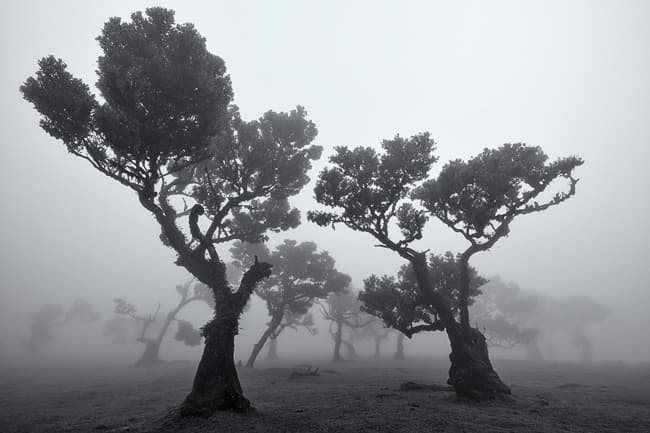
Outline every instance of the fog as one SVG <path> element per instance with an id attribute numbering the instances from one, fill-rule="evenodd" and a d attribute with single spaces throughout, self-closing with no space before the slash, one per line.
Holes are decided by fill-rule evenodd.
<path id="1" fill-rule="evenodd" d="M 377 2 L 373 1 L 194 2 L 158 1 L 158 5 L 175 9 L 177 23 L 192 22 L 207 41 L 208 49 L 225 60 L 243 119 L 253 119 L 270 109 L 282 112 L 303 104 L 320 131 L 315 143 L 324 147 L 324 154 L 309 174 L 313 181 L 337 145 L 378 147 L 382 139 L 430 131 L 438 146 L 433 175 L 450 159 L 471 157 L 485 148 L 516 141 L 541 146 L 551 159 L 577 154 L 586 161 L 577 171 L 577 195 L 558 207 L 514 220 L 510 235 L 470 262 L 482 275 L 516 283 L 523 289 L 554 298 L 584 295 L 612 309 L 608 319 L 585 327 L 594 344 L 594 361 L 649 362 L 650 294 L 649 161 L 650 155 L 650 3 L 643 1 L 512 1 Z M 38 128 L 39 114 L 21 98 L 18 88 L 37 68 L 37 60 L 51 53 L 63 59 L 71 72 L 93 87 L 99 47 L 95 39 L 109 16 L 127 17 L 152 5 L 139 1 L 11 2 L 4 5 L 5 22 L 0 31 L 3 63 L 0 78 L 1 145 L 0 172 L 4 193 L 0 224 L 2 243 L 0 269 L 0 351 L 4 359 L 25 357 L 31 315 L 47 303 L 67 308 L 81 296 L 102 315 L 95 323 L 59 325 L 41 355 L 53 359 L 111 359 L 124 364 L 134 363 L 144 348 L 133 339 L 119 346 L 102 334 L 117 297 L 125 298 L 143 314 L 166 313 L 179 302 L 175 286 L 191 280 L 191 275 L 174 264 L 175 254 L 159 241 L 160 230 L 152 215 L 141 207 L 135 194 L 66 152 L 65 147 Z M 370 274 L 395 273 L 404 262 L 394 253 L 374 247 L 374 239 L 341 226 L 332 231 L 306 222 L 306 211 L 317 208 L 311 183 L 290 202 L 302 211 L 302 223 L 297 229 L 270 236 L 270 247 L 287 238 L 313 242 L 336 258 L 337 269 L 350 275 L 356 290 Z M 277 339 L 280 357 L 329 359 L 333 343 L 316 305 L 313 311 L 320 333 L 287 330 Z M 245 360 L 269 319 L 264 305 L 255 298 L 241 320 L 235 358 Z M 417 247 L 439 253 L 464 250 L 464 239 L 432 220 Z M 406 353 L 446 357 L 449 350 L 444 333 L 419 335 L 406 342 Z M 548 360 L 577 362 L 578 354 L 566 334 L 558 332 L 544 340 L 542 350 Z M 189 348 L 174 340 L 171 331 L 161 347 L 161 359 L 199 360 L 202 346 Z M 201 327 L 212 313 L 206 305 L 197 303 L 180 312 L 179 317 Z M 493 357 L 524 358 L 520 349 L 494 349 Z M 375 345 L 365 340 L 356 347 L 361 356 L 371 356 Z M 385 356 L 393 355 L 396 337 L 393 333 L 381 348 Z M 228 245 L 219 251 L 227 257 Z"/>

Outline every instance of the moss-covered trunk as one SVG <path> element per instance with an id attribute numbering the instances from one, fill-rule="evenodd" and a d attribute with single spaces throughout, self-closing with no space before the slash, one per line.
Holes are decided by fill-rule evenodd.
<path id="1" fill-rule="evenodd" d="M 205 347 L 195 375 L 192 391 L 181 405 L 181 416 L 195 415 L 207 417 L 217 410 L 226 410 L 231 409 L 238 412 L 245 412 L 251 409 L 251 403 L 244 397 L 234 362 L 234 339 L 238 331 L 238 327 L 240 311 L 235 311 L 234 306 L 218 305 L 215 318 L 204 327 Z"/>
<path id="2" fill-rule="evenodd" d="M 461 321 L 457 321 L 448 299 L 433 290 L 424 254 L 412 262 L 420 290 L 429 303 L 434 306 L 440 319 L 444 324 L 451 345 L 449 377 L 448 384 L 452 385 L 457 395 L 475 400 L 484 400 L 511 394 L 510 388 L 503 383 L 490 362 L 486 339 L 480 331 L 469 326 L 469 321 L 467 301 L 469 290 L 469 273 L 467 268 L 467 258 L 461 257 L 461 265 L 460 302 L 459 309 Z"/>

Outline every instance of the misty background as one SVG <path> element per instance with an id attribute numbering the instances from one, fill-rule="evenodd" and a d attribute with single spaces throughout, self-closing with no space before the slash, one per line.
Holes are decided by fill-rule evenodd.
<path id="1" fill-rule="evenodd" d="M 160 228 L 131 191 L 101 175 L 38 127 L 39 114 L 22 98 L 17 88 L 36 71 L 39 58 L 52 54 L 65 60 L 70 71 L 94 89 L 96 61 L 101 52 L 95 38 L 111 15 L 127 20 L 132 12 L 157 5 L 175 9 L 177 23 L 191 22 L 206 39 L 209 50 L 225 60 L 243 119 L 253 119 L 268 110 L 286 111 L 303 104 L 320 131 L 315 143 L 325 148 L 310 175 L 313 181 L 336 145 L 379 147 L 382 139 L 430 131 L 438 146 L 434 175 L 449 159 L 466 158 L 509 141 L 541 146 L 551 159 L 576 154 L 583 158 L 575 197 L 558 207 L 514 221 L 510 236 L 470 262 L 486 278 L 497 275 L 526 289 L 555 297 L 585 295 L 612 308 L 611 318 L 586 330 L 595 342 L 595 361 L 650 361 L 647 331 L 650 327 L 649 145 L 650 138 L 650 3 L 643 1 L 512 1 L 360 1 L 204 2 L 159 1 L 155 2 L 127 1 L 5 2 L 1 31 L 0 108 L 0 178 L 4 191 L 0 219 L 0 351 L 6 353 L 28 337 L 29 316 L 47 302 L 69 306 L 76 297 L 84 297 L 103 314 L 100 323 L 65 330 L 48 348 L 56 356 L 90 356 L 124 350 L 124 359 L 134 361 L 142 349 L 119 349 L 101 334 L 103 323 L 111 317 L 114 297 L 125 297 L 144 314 L 153 313 L 159 301 L 164 313 L 179 301 L 174 288 L 192 277 L 174 263 L 174 253 L 159 241 Z M 333 232 L 305 221 L 306 210 L 317 208 L 310 183 L 291 203 L 302 210 L 303 222 L 297 229 L 271 236 L 270 247 L 286 238 L 315 242 L 335 258 L 338 270 L 350 274 L 356 289 L 369 274 L 395 273 L 403 261 L 393 253 L 374 247 L 373 239 L 340 226 Z M 316 338 L 286 330 L 278 340 L 280 356 L 307 350 L 329 356 L 332 344 L 324 324 Z M 242 318 L 236 358 L 246 358 L 268 318 L 264 306 L 256 299 Z M 438 253 L 464 250 L 464 240 L 436 221 L 430 221 L 419 247 Z M 449 350 L 445 335 L 416 336 L 405 351 L 446 356 Z M 189 349 L 162 344 L 161 358 L 199 359 L 201 347 Z M 178 315 L 200 326 L 211 316 L 207 306 L 195 304 Z M 576 360 L 575 352 L 563 353 L 559 346 L 552 351 L 555 360 Z M 386 355 L 395 349 L 386 344 Z"/>

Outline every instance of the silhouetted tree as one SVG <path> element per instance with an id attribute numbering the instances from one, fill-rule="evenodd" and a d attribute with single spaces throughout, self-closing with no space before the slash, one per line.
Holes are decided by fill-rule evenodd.
<path id="1" fill-rule="evenodd" d="M 456 160 L 445 165 L 437 178 L 426 181 L 431 165 L 437 160 L 433 155 L 434 143 L 427 132 L 407 139 L 398 136 L 382 142 L 384 153 L 380 155 L 371 148 L 355 148 L 337 147 L 335 155 L 329 159 L 333 166 L 322 171 L 315 189 L 317 202 L 341 212 L 315 211 L 309 212 L 309 219 L 324 227 L 341 223 L 357 231 L 366 232 L 378 240 L 381 246 L 392 250 L 411 263 L 424 302 L 435 307 L 438 323 L 433 319 L 433 326 L 446 330 L 451 345 L 449 381 L 458 395 L 481 399 L 510 393 L 510 389 L 501 380 L 491 365 L 484 336 L 477 329 L 470 327 L 468 310 L 470 295 L 469 259 L 474 253 L 488 249 L 509 232 L 509 225 L 516 216 L 543 210 L 562 202 L 574 194 L 577 180 L 571 176 L 572 170 L 583 162 L 578 157 L 569 157 L 546 165 L 546 156 L 539 147 L 528 147 L 522 144 L 504 145 L 495 150 L 487 150 L 467 162 Z M 421 237 L 428 215 L 436 217 L 470 242 L 470 247 L 460 255 L 460 284 L 458 290 L 459 302 L 455 307 L 448 298 L 435 290 L 435 284 L 427 266 L 426 254 L 409 246 Z M 538 198 L 555 179 L 564 178 L 568 180 L 568 191 L 557 194 L 547 202 L 539 203 Z M 392 231 L 394 221 L 401 232 L 397 239 Z M 413 201 L 421 203 L 425 210 L 417 208 Z M 458 320 L 453 312 L 458 309 Z"/>
<path id="2" fill-rule="evenodd" d="M 157 320 L 157 316 L 160 309 L 160 303 L 154 313 L 146 316 L 137 314 L 137 308 L 122 298 L 115 299 L 114 313 L 133 318 L 141 327 L 137 341 L 145 344 L 145 349 L 135 365 L 140 366 L 148 366 L 155 365 L 160 362 L 159 355 L 160 346 L 170 326 L 174 321 L 178 321 L 178 330 L 175 338 L 191 346 L 199 345 L 200 339 L 200 332 L 194 328 L 190 322 L 179 320 L 176 317 L 183 308 L 194 301 L 203 301 L 213 309 L 214 305 L 212 293 L 206 285 L 197 282 L 190 291 L 192 280 L 182 285 L 177 285 L 176 289 L 180 296 L 178 304 L 163 319 L 156 336 L 151 337 L 147 331 Z"/>
<path id="3" fill-rule="evenodd" d="M 54 335 L 52 330 L 57 324 L 61 324 L 61 319 L 63 311 L 61 306 L 53 304 L 46 304 L 40 308 L 37 312 L 33 313 L 31 317 L 30 332 L 30 336 L 28 344 L 29 349 L 33 352 L 37 352 L 54 338 Z"/>
<path id="4" fill-rule="evenodd" d="M 343 360 L 340 351 L 342 345 L 346 346 L 349 357 L 356 357 L 356 351 L 352 342 L 344 339 L 343 336 L 344 327 L 351 329 L 361 328 L 375 319 L 366 315 L 361 311 L 359 302 L 356 294 L 348 290 L 343 292 L 331 294 L 324 302 L 320 303 L 320 307 L 323 318 L 329 321 L 329 332 L 334 342 L 333 357 L 333 361 L 338 362 Z"/>
<path id="5" fill-rule="evenodd" d="M 28 346 L 32 352 L 38 352 L 48 343 L 54 338 L 53 328 L 70 323 L 89 323 L 96 322 L 100 316 L 88 301 L 83 298 L 77 298 L 66 311 L 61 306 L 53 304 L 47 304 L 43 306 L 31 316 L 30 335 Z"/>
<path id="6" fill-rule="evenodd" d="M 158 7 L 132 14 L 130 23 L 114 17 L 106 23 L 98 40 L 103 53 L 97 67 L 100 100 L 90 93 L 88 86 L 68 72 L 63 61 L 52 56 L 39 60 L 40 69 L 21 86 L 22 95 L 42 114 L 41 127 L 52 136 L 63 141 L 70 153 L 85 160 L 100 172 L 135 192 L 141 205 L 153 214 L 161 229 L 161 241 L 177 253 L 176 262 L 212 290 L 216 303 L 215 316 L 203 329 L 205 348 L 197 370 L 192 390 L 181 406 L 180 415 L 209 415 L 217 409 L 249 410 L 251 403 L 243 396 L 233 358 L 234 344 L 241 313 L 258 281 L 271 275 L 271 264 L 255 261 L 244 274 L 237 290 L 232 290 L 226 279 L 225 266 L 215 249 L 215 244 L 239 240 L 258 242 L 265 239 L 265 232 L 285 230 L 299 225 L 299 211 L 288 206 L 288 197 L 297 194 L 309 179 L 306 175 L 312 161 L 320 156 L 321 147 L 310 145 L 318 132 L 301 106 L 288 113 L 267 112 L 257 121 L 242 121 L 236 107 L 231 105 L 232 89 L 223 60 L 207 51 L 205 41 L 191 24 L 175 25 L 174 11 Z M 189 222 L 189 238 L 180 225 Z"/>
<path id="7" fill-rule="evenodd" d="M 277 339 L 284 329 L 290 329 L 297 331 L 300 329 L 304 329 L 312 335 L 316 335 L 318 333 L 318 329 L 315 325 L 313 317 L 310 311 L 307 314 L 295 313 L 288 309 L 285 313 L 284 318 L 274 333 L 269 336 L 268 345 L 268 350 L 266 358 L 268 360 L 275 360 L 279 359 L 277 351 Z"/>
<path id="8" fill-rule="evenodd" d="M 591 324 L 600 323 L 609 317 L 611 313 L 611 309 L 584 295 L 576 295 L 559 299 L 553 303 L 553 317 L 557 320 L 556 327 L 559 326 L 566 330 L 571 338 L 571 342 L 579 351 L 579 361 L 585 363 L 590 363 L 593 359 L 593 343 L 585 332 L 585 327 Z"/>
<path id="9" fill-rule="evenodd" d="M 237 242 L 230 251 L 234 260 L 247 265 L 257 257 L 273 265 L 274 271 L 272 275 L 258 284 L 256 294 L 265 302 L 271 319 L 259 340 L 255 345 L 245 366 L 252 367 L 259 353 L 270 337 L 277 338 L 281 331 L 291 325 L 291 321 L 298 322 L 300 317 L 307 314 L 315 300 L 325 298 L 331 293 L 341 292 L 350 283 L 350 277 L 337 271 L 335 267 L 335 261 L 327 251 L 317 252 L 317 245 L 312 242 L 301 242 L 287 239 L 271 253 L 265 245 Z"/>
<path id="10" fill-rule="evenodd" d="M 359 293 L 359 298 L 363 303 L 360 309 L 381 319 L 385 325 L 398 330 L 410 338 L 416 333 L 426 331 L 444 331 L 444 326 L 435 307 L 419 288 L 413 268 L 410 264 L 405 264 L 400 268 L 397 277 L 389 276 L 378 277 L 373 275 L 364 281 L 364 289 Z M 447 252 L 443 255 L 429 254 L 428 270 L 433 285 L 431 289 L 441 296 L 445 297 L 455 317 L 459 316 L 459 301 L 460 269 L 458 260 L 451 252 Z M 470 303 L 481 293 L 478 287 L 482 285 L 485 281 L 474 268 L 470 267 L 471 280 L 470 285 Z"/>

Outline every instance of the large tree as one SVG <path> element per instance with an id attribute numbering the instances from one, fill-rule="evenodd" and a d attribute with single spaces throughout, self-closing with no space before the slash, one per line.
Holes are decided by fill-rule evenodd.
<path id="1" fill-rule="evenodd" d="M 361 309 L 381 319 L 386 326 L 399 330 L 405 335 L 410 338 L 417 333 L 425 331 L 441 331 L 445 329 L 434 304 L 419 288 L 413 268 L 410 264 L 405 264 L 400 268 L 397 277 L 385 275 L 381 277 L 373 275 L 364 281 L 364 289 L 358 295 L 363 304 Z M 431 290 L 446 298 L 457 319 L 459 314 L 459 296 L 460 270 L 458 260 L 451 252 L 447 252 L 443 255 L 429 254 L 428 270 L 433 286 Z M 486 282 L 473 267 L 470 267 L 470 295 L 469 299 L 470 305 L 480 293 L 479 287 Z"/>
<path id="2" fill-rule="evenodd" d="M 203 329 L 205 348 L 197 370 L 192 390 L 181 406 L 181 415 L 209 415 L 217 409 L 247 410 L 252 406 L 242 393 L 233 358 L 234 342 L 241 313 L 257 283 L 271 274 L 271 264 L 255 261 L 243 275 L 237 289 L 232 289 L 226 279 L 225 266 L 214 245 L 239 239 L 251 242 L 264 241 L 267 231 L 280 231 L 299 225 L 299 211 L 290 207 L 287 198 L 298 193 L 309 180 L 306 174 L 323 149 L 311 144 L 317 132 L 302 106 L 288 113 L 267 112 L 256 121 L 243 121 L 232 101 L 232 88 L 223 60 L 207 50 L 205 40 L 191 24 L 176 24 L 173 11 L 158 7 L 132 14 L 130 23 L 111 17 L 97 39 L 103 52 L 97 66 L 99 99 L 92 94 L 87 85 L 70 73 L 62 60 L 49 56 L 39 61 L 39 70 L 21 86 L 22 95 L 42 114 L 41 127 L 52 136 L 62 141 L 70 153 L 83 159 L 100 172 L 135 192 L 140 204 L 152 214 L 160 226 L 162 242 L 177 253 L 176 262 L 212 290 L 215 302 L 215 316 Z"/>
<path id="3" fill-rule="evenodd" d="M 406 139 L 399 136 L 382 142 L 383 155 L 371 148 L 361 146 L 353 150 L 339 146 L 329 161 L 334 165 L 321 171 L 315 191 L 317 202 L 339 212 L 321 210 L 309 212 L 309 219 L 324 227 L 341 223 L 355 230 L 370 234 L 384 247 L 393 251 L 411 263 L 422 298 L 435 309 L 438 326 L 446 331 L 451 345 L 449 381 L 458 395 L 478 400 L 511 393 L 492 367 L 484 337 L 480 331 L 470 326 L 468 310 L 470 295 L 469 259 L 474 253 L 488 249 L 509 232 L 509 225 L 516 216 L 543 210 L 564 201 L 574 194 L 576 181 L 571 175 L 574 168 L 583 162 L 575 156 L 547 164 L 547 157 L 539 147 L 506 144 L 495 150 L 487 150 L 466 162 L 457 160 L 445 165 L 437 178 L 427 180 L 431 166 L 436 160 L 433 154 L 435 144 L 427 132 Z M 424 227 L 429 216 L 434 216 L 465 237 L 472 245 L 459 257 L 458 305 L 453 305 L 447 297 L 435 290 L 435 283 L 427 265 L 426 252 L 413 249 L 412 243 L 422 238 Z M 568 179 L 568 189 L 555 195 L 547 201 L 538 203 L 539 197 L 555 179 Z"/>
<path id="4" fill-rule="evenodd" d="M 137 341 L 146 345 L 145 349 L 135 365 L 140 366 L 149 366 L 160 363 L 159 354 L 161 344 L 171 324 L 177 321 L 178 327 L 176 339 L 181 341 L 190 346 L 198 345 L 200 341 L 200 335 L 198 330 L 194 329 L 191 323 L 177 318 L 180 311 L 192 302 L 201 301 L 213 308 L 214 304 L 212 292 L 203 283 L 196 283 L 191 288 L 192 280 L 184 284 L 175 286 L 180 296 L 178 304 L 164 316 L 155 336 L 151 336 L 151 326 L 158 321 L 157 315 L 160 308 L 160 303 L 154 314 L 144 315 L 138 314 L 136 307 L 122 298 L 115 299 L 114 313 L 132 318 L 140 327 L 140 331 Z"/>
<path id="5" fill-rule="evenodd" d="M 298 317 L 307 315 L 316 300 L 325 298 L 331 293 L 340 293 L 350 284 L 350 277 L 336 270 L 335 261 L 327 251 L 317 252 L 317 245 L 313 242 L 303 242 L 287 239 L 271 252 L 265 245 L 237 242 L 230 251 L 237 263 L 250 264 L 256 256 L 273 265 L 274 271 L 272 275 L 258 284 L 255 292 L 266 304 L 270 319 L 265 330 L 254 347 L 245 366 L 252 367 L 259 353 L 270 337 L 276 339 L 281 331 L 291 325 Z"/>

